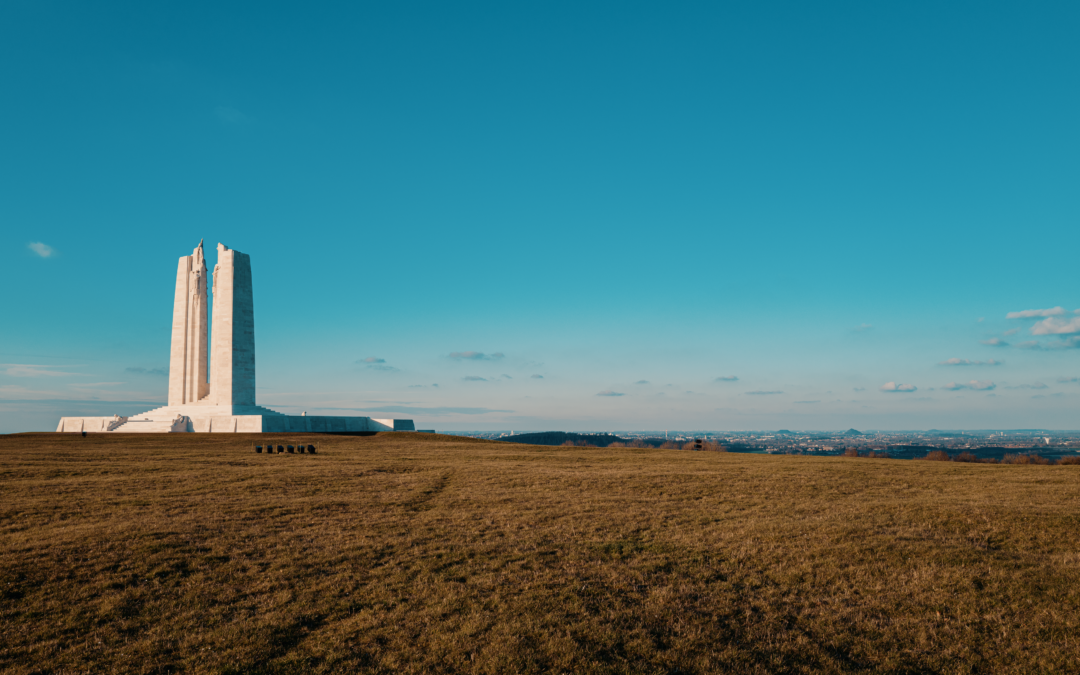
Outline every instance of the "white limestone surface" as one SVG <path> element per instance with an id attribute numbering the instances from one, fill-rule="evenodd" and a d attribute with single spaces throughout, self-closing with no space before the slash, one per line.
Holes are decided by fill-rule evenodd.
<path id="1" fill-rule="evenodd" d="M 108 417 L 64 417 L 60 421 L 56 432 L 79 433 L 237 433 L 292 432 L 337 433 L 379 432 L 413 430 L 413 420 L 373 419 L 368 417 L 348 416 L 306 416 L 284 415 L 255 406 L 167 406 L 150 412 L 128 418 Z M 267 414 L 257 414 L 262 410 Z"/>
<path id="2" fill-rule="evenodd" d="M 255 357 L 252 279 L 250 257 L 218 243 L 218 260 L 213 272 L 213 322 L 211 334 L 210 387 L 209 404 L 214 405 L 255 405 Z"/>
<path id="3" fill-rule="evenodd" d="M 414 431 L 415 427 L 413 420 L 395 419 L 376 419 L 373 421 L 386 426 L 392 430 L 397 431 Z"/>
<path id="4" fill-rule="evenodd" d="M 340 433 L 415 430 L 414 421 L 363 417 L 318 416 L 288 416 L 255 404 L 255 356 L 252 269 L 249 256 L 218 243 L 218 259 L 213 272 L 213 313 L 208 317 L 206 266 L 201 241 L 191 255 L 179 258 L 174 298 L 168 398 L 167 406 L 129 417 L 63 417 L 58 424 L 57 432 L 114 433 L 158 433 L 199 432 L 203 433 L 320 432 Z M 214 320 L 208 341 L 208 318 Z"/>
<path id="5" fill-rule="evenodd" d="M 206 268 L 201 241 L 191 256 L 186 256 L 179 259 L 174 300 L 169 379 L 169 404 L 179 405 L 197 402 L 209 394 L 209 384 L 207 380 L 208 350 L 207 331 L 208 330 Z"/>

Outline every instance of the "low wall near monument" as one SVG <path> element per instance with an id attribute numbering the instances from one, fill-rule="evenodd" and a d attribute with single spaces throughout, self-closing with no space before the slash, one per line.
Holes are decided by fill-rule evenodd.
<path id="1" fill-rule="evenodd" d="M 307 416 L 284 415 L 280 416 L 262 416 L 262 432 L 320 432 L 327 433 L 393 431 L 411 431 L 415 428 L 412 420 L 378 419 L 365 417 L 325 416 Z"/>
<path id="2" fill-rule="evenodd" d="M 80 433 L 271 433 L 305 432 L 322 433 L 353 433 L 399 431 L 411 431 L 415 429 L 413 420 L 377 419 L 366 417 L 274 415 L 222 415 L 203 417 L 196 417 L 180 415 L 172 419 L 144 419 L 113 417 L 63 417 L 58 425 L 57 432 Z"/>

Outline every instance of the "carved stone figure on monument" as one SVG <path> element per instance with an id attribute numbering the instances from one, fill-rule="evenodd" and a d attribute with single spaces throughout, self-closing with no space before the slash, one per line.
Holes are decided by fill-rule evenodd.
<path id="1" fill-rule="evenodd" d="M 198 402 L 210 392 L 207 377 L 208 353 L 207 327 L 208 323 L 206 286 L 203 282 L 206 271 L 203 244 L 201 240 L 191 255 L 180 258 L 174 299 L 173 328 L 169 377 L 169 395 L 168 400 L 170 405 L 183 405 Z"/>

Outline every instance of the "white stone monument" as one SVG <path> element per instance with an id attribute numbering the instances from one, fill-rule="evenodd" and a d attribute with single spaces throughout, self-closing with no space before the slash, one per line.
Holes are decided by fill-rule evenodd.
<path id="1" fill-rule="evenodd" d="M 63 417 L 58 425 L 57 432 L 365 432 L 415 430 L 413 421 L 362 417 L 287 415 L 255 405 L 254 307 L 250 256 L 217 244 L 218 260 L 213 272 L 213 328 L 208 342 L 207 281 L 203 249 L 201 241 L 191 256 L 180 257 L 174 299 L 168 397 L 168 406 L 130 417 Z"/>

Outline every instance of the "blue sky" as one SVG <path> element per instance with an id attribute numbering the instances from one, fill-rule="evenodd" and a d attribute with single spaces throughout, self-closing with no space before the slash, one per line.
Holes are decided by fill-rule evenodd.
<path id="1" fill-rule="evenodd" d="M 165 400 L 175 262 L 205 237 L 211 266 L 217 241 L 253 256 L 259 402 L 284 412 L 414 417 L 422 429 L 771 429 L 1080 428 L 1080 291 L 1074 258 L 1080 242 L 1080 86 L 1080 5 L 1073 3 L 340 3 L 334 7 L 267 3 L 131 2 L 7 2 L 0 5 L 0 226 L 8 285 L 0 328 L 0 432 L 53 429 L 60 414 L 133 414 Z M 1033 309 L 1046 315 L 1007 318 Z"/>

